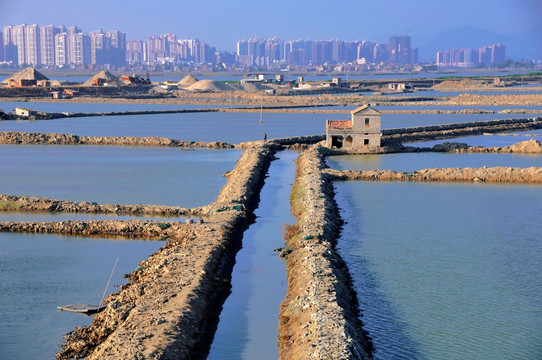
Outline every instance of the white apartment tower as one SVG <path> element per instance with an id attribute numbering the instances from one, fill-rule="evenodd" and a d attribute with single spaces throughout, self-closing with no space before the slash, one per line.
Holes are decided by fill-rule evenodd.
<path id="1" fill-rule="evenodd" d="M 59 33 L 59 29 L 54 27 L 53 25 L 48 25 L 42 26 L 39 29 L 40 48 L 41 54 L 40 59 L 40 63 L 45 66 L 53 66 L 56 64 L 55 59 L 55 35 Z"/>
<path id="2" fill-rule="evenodd" d="M 21 24 L 23 25 L 18 25 L 13 27 L 11 32 L 12 36 L 12 42 L 16 47 L 17 53 L 18 65 L 22 65 L 27 64 L 25 53 L 25 32 L 26 24 Z"/>
<path id="3" fill-rule="evenodd" d="M 39 28 L 37 24 L 32 24 L 34 25 L 29 25 L 25 27 L 24 31 L 25 39 L 25 50 L 26 64 L 35 66 L 40 64 L 40 49 L 39 32 Z"/>
<path id="4" fill-rule="evenodd" d="M 68 37 L 67 33 L 60 33 L 55 35 L 54 40 L 55 38 L 55 65 L 58 67 L 65 67 L 68 63 Z"/>

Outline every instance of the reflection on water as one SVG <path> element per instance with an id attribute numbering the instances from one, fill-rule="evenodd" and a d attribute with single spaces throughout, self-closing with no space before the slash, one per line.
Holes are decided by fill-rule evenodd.
<path id="1" fill-rule="evenodd" d="M 83 315 L 57 311 L 57 306 L 81 302 L 82 303 L 99 304 L 117 256 L 119 260 L 108 293 L 118 291 L 117 286 L 125 283 L 123 275 L 135 269 L 140 261 L 145 259 L 164 243 L 160 241 L 118 240 L 38 234 L 0 233 L 0 272 L 1 284 L 0 309 L 0 359 L 53 359 L 59 348 L 63 335 L 77 326 L 89 325 L 93 319 Z"/>
<path id="2" fill-rule="evenodd" d="M 199 149 L 191 151 L 180 151 L 174 148 L 155 148 L 133 147 L 25 145 L 0 145 L 0 194 L 39 196 L 63 200 L 96 202 L 102 204 L 145 204 L 193 207 L 212 203 L 226 181 L 222 174 L 233 169 L 241 151 L 237 150 L 221 150 Z"/>
<path id="3" fill-rule="evenodd" d="M 542 265 L 542 245 L 539 222 L 535 214 L 542 212 L 542 193 L 537 186 L 516 185 L 512 186 L 480 184 L 429 184 L 386 182 L 349 182 L 336 184 L 338 202 L 346 222 L 338 246 L 352 273 L 366 329 L 375 342 L 375 359 L 474 359 L 482 357 L 489 359 L 534 359 L 542 357 L 542 294 L 542 279 L 539 270 Z"/>
<path id="4" fill-rule="evenodd" d="M 298 154 L 292 151 L 283 151 L 278 154 L 279 159 L 272 163 L 263 188 L 259 207 L 256 211 L 257 219 L 243 235 L 243 247 L 237 255 L 232 277 L 232 292 L 225 303 L 208 359 L 222 360 L 247 359 L 278 359 L 277 340 L 278 316 L 280 303 L 285 296 L 287 284 L 284 266 L 273 249 L 283 246 L 282 235 L 285 223 L 293 224 L 296 220 L 290 213 L 289 199 L 291 184 L 294 180 L 295 166 L 293 161 Z"/>
<path id="5" fill-rule="evenodd" d="M 326 161 L 331 168 L 341 170 L 360 170 L 365 171 L 379 169 L 383 170 L 406 171 L 413 171 L 428 168 L 471 167 L 494 167 L 499 166 L 527 168 L 533 166 L 542 167 L 542 156 L 530 154 L 490 153 L 447 153 L 424 152 L 420 153 L 403 153 L 380 155 L 356 155 L 334 156 L 328 157 Z"/>
<path id="6" fill-rule="evenodd" d="M 76 134 L 82 136 L 138 136 L 142 137 L 155 136 L 194 141 L 221 141 L 235 144 L 246 141 L 262 140 L 265 132 L 269 139 L 285 137 L 325 134 L 325 120 L 349 119 L 350 114 L 303 113 L 264 113 L 260 124 L 260 113 L 235 113 L 207 112 L 201 113 L 167 114 L 150 114 L 142 115 L 59 119 L 43 121 L 8 121 L 0 122 L 0 131 L 11 131 Z M 382 114 L 382 125 L 384 129 L 491 120 L 500 119 L 533 117 L 531 114 Z"/>

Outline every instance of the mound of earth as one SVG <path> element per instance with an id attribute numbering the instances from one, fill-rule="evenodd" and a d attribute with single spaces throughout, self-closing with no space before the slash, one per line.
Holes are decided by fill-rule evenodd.
<path id="1" fill-rule="evenodd" d="M 188 74 L 181 80 L 177 83 L 178 86 L 184 88 L 190 87 L 192 85 L 198 82 L 199 81 L 197 78 L 190 74 Z"/>
<path id="2" fill-rule="evenodd" d="M 105 83 L 113 83 L 117 85 L 124 85 L 124 82 L 109 72 L 105 70 L 102 70 L 84 83 L 83 82 L 83 86 L 94 86 L 98 85 L 99 81 L 100 80 L 104 82 Z"/>
<path id="3" fill-rule="evenodd" d="M 514 144 L 509 147 L 512 152 L 517 153 L 542 153 L 542 143 L 533 139 L 532 139 L 525 141 Z"/>
<path id="4" fill-rule="evenodd" d="M 28 67 L 16 73 L 2 81 L 2 83 L 9 83 L 7 82 L 11 79 L 16 80 L 22 80 L 20 79 L 29 80 L 49 80 L 47 77 L 38 71 L 31 67 Z"/>
<path id="5" fill-rule="evenodd" d="M 248 92 L 255 92 L 267 90 L 271 89 L 271 87 L 265 85 L 254 83 L 245 83 L 240 86 L 240 90 L 242 90 Z"/>
<path id="6" fill-rule="evenodd" d="M 213 80 L 201 80 L 186 88 L 190 91 L 213 92 L 231 91 L 234 89 L 233 88 L 226 84 Z"/>
<path id="7" fill-rule="evenodd" d="M 475 87 L 478 87 L 483 84 L 479 81 L 470 79 L 465 79 L 461 80 L 447 80 L 433 86 L 432 89 L 438 90 L 441 89 L 463 89 Z"/>

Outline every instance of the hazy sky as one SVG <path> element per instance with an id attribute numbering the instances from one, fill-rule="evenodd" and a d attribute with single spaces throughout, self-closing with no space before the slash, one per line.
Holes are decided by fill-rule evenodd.
<path id="1" fill-rule="evenodd" d="M 334 0 L 197 0 L 191 1 L 133 0 L 0 0 L 0 25 L 32 24 L 77 25 L 86 33 L 98 29 L 108 30 L 117 29 L 127 32 L 127 39 L 139 38 L 144 39 L 153 34 L 173 33 L 182 38 L 197 38 L 222 50 L 234 50 L 236 41 L 256 36 L 265 37 L 277 36 L 286 39 L 308 38 L 322 40 L 338 38 L 344 40 L 368 39 L 386 42 L 388 35 L 405 34 L 408 30 L 416 47 L 416 38 L 427 37 L 433 33 L 466 26 L 471 26 L 503 34 L 520 33 L 531 30 L 542 23 L 542 0 Z"/>

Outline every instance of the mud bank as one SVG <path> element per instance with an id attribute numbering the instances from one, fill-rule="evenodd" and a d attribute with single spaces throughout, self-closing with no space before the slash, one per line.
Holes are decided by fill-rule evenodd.
<path id="1" fill-rule="evenodd" d="M 351 180 L 374 181 L 400 181 L 423 182 L 480 182 L 503 183 L 519 183 L 542 184 L 542 168 L 536 167 L 524 168 L 502 167 L 485 168 L 440 168 L 424 169 L 412 172 L 397 172 L 389 170 L 355 171 L 348 170 L 342 171 L 330 169 L 325 170 L 332 180 L 336 180 L 347 181 Z"/>
<path id="2" fill-rule="evenodd" d="M 181 217 L 192 216 L 197 217 L 202 215 L 202 208 L 185 208 L 169 206 L 149 205 L 132 205 L 102 204 L 83 202 L 75 202 L 38 197 L 7 195 L 0 194 L 0 210 L 5 211 L 34 212 L 57 212 L 78 213 L 101 214 L 131 215 L 140 216 L 144 215 L 151 216 Z"/>
<path id="3" fill-rule="evenodd" d="M 138 237 L 148 239 L 167 239 L 166 245 L 146 260 L 141 262 L 139 267 L 127 276 L 129 283 L 122 286 L 120 291 L 109 296 L 106 300 L 106 310 L 94 316 L 91 326 L 78 328 L 68 334 L 57 358 L 124 359 L 158 358 L 163 359 L 205 359 L 218 321 L 218 314 L 230 288 L 231 271 L 237 250 L 241 247 L 242 233 L 252 221 L 252 213 L 259 200 L 259 192 L 269 165 L 273 158 L 273 152 L 267 148 L 245 150 L 233 171 L 228 174 L 228 184 L 221 190 L 216 202 L 200 209 L 201 214 L 208 215 L 204 223 L 187 224 L 171 221 L 72 221 L 37 223 L 29 222 L 16 222 L 0 223 L 0 231 L 51 233 L 75 235 Z M 32 200 L 27 198 L 28 206 L 40 207 L 43 199 Z M 5 197 L 13 206 L 22 198 Z M 48 201 L 42 203 L 55 204 Z"/>
<path id="4" fill-rule="evenodd" d="M 283 138 L 278 138 L 272 139 L 265 141 L 252 141 L 240 143 L 235 145 L 235 148 L 242 149 L 247 149 L 258 148 L 264 146 L 272 147 L 274 149 L 290 148 L 295 149 L 298 147 L 305 147 L 310 144 L 314 144 L 319 142 L 325 140 L 326 136 L 324 135 L 310 135 L 306 136 L 299 136 Z"/>
<path id="5" fill-rule="evenodd" d="M 518 119 L 507 119 L 477 122 L 462 123 L 427 126 L 416 127 L 396 129 L 388 129 L 382 130 L 382 142 L 384 146 L 393 143 L 424 141 L 453 138 L 455 137 L 479 135 L 486 133 L 497 133 L 513 131 L 524 131 L 542 128 L 542 117 Z"/>
<path id="6" fill-rule="evenodd" d="M 333 199 L 333 187 L 325 178 L 321 171 L 325 166 L 320 146 L 316 145 L 303 152 L 297 161 L 296 178 L 291 196 L 292 211 L 299 221 L 289 229 L 287 246 L 283 251 L 286 257 L 288 286 L 287 296 L 281 305 L 279 324 L 279 350 L 281 359 L 366 359 L 370 358 L 371 344 L 363 330 L 359 315 L 356 295 L 352 289 L 350 276 L 347 268 L 335 249 L 335 241 L 339 233 L 341 222 L 336 204 Z"/>
<path id="7" fill-rule="evenodd" d="M 37 144 L 60 145 L 92 145 L 115 146 L 168 147 L 197 148 L 206 148 L 219 149 L 232 148 L 232 145 L 224 142 L 199 142 L 178 140 L 161 137 L 101 137 L 81 136 L 69 134 L 28 133 L 20 132 L 0 132 L 0 144 Z"/>
<path id="8" fill-rule="evenodd" d="M 465 143 L 450 143 L 446 142 L 436 145 L 431 148 L 431 151 L 440 152 L 467 153 L 513 153 L 534 154 L 538 154 L 542 153 L 542 143 L 533 139 L 520 142 L 509 146 L 501 147 L 482 147 L 480 146 L 476 147 L 470 146 Z"/>
<path id="9" fill-rule="evenodd" d="M 170 110 L 160 110 L 138 111 L 107 112 L 95 113 L 57 113 L 37 112 L 37 114 L 29 117 L 23 117 L 13 114 L 6 113 L 3 120 L 48 120 L 64 118 L 96 117 L 99 116 L 128 116 L 152 114 L 174 114 L 183 113 L 206 112 L 216 112 L 218 109 L 172 109 Z"/>
<path id="10" fill-rule="evenodd" d="M 518 106 L 525 105 L 542 105 L 542 94 L 538 94 L 498 95 L 489 95 L 467 94 L 462 94 L 452 98 L 447 102 L 451 105 L 461 105 L 470 106 L 474 105 L 481 106 L 512 105 Z"/>

